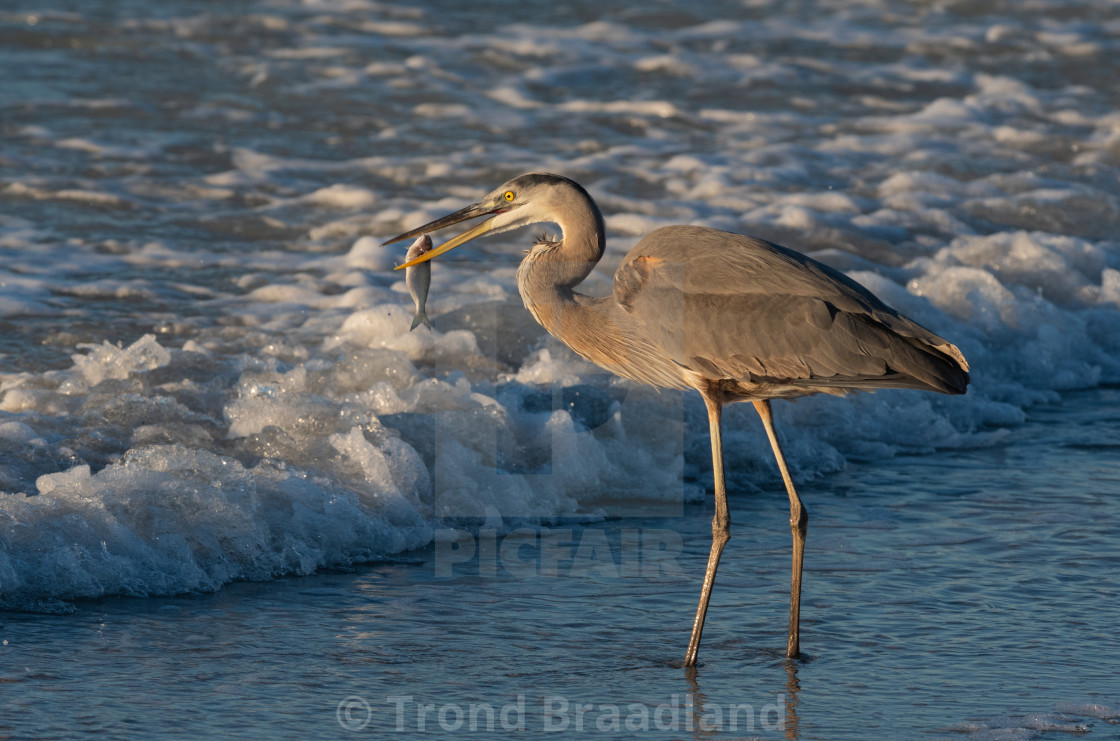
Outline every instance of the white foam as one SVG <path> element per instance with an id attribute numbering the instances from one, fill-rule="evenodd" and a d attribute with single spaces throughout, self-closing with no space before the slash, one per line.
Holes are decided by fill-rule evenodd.
<path id="1" fill-rule="evenodd" d="M 84 387 L 93 387 L 108 379 L 123 380 L 134 374 L 152 370 L 167 364 L 170 359 L 170 353 L 157 342 L 155 336 L 150 334 L 142 337 L 126 348 L 105 341 L 99 346 L 79 346 L 90 351 L 86 354 L 73 356 L 75 374 L 63 387 L 76 392 Z"/>
<path id="2" fill-rule="evenodd" d="M 130 201 L 117 195 L 99 190 L 80 188 L 70 188 L 54 189 L 34 186 L 21 182 L 12 182 L 7 185 L 5 192 L 9 195 L 15 197 L 24 197 L 39 200 L 56 200 L 80 202 L 91 206 L 104 207 L 124 207 L 131 205 Z"/>
<path id="3" fill-rule="evenodd" d="M 178 38 L 228 78 L 203 91 L 185 90 L 175 133 L 153 125 L 152 107 L 104 75 L 72 80 L 64 96 L 48 85 L 22 110 L 0 156 L 19 165 L 0 184 L 19 216 L 0 215 L 0 316 L 15 328 L 0 346 L 1 521 L 0 593 L 26 606 L 112 593 L 163 594 L 345 563 L 424 544 L 443 515 L 467 526 L 603 514 L 608 502 L 696 498 L 707 470 L 707 426 L 695 395 L 650 391 L 609 377 L 548 337 L 517 304 L 516 263 L 532 231 L 478 240 L 437 261 L 428 308 L 434 328 L 410 331 L 413 305 L 396 266 L 404 250 L 381 240 L 451 212 L 521 171 L 557 170 L 581 181 L 601 203 L 608 231 L 607 257 L 584 287 L 606 294 L 615 263 L 641 236 L 666 223 L 693 223 L 756 234 L 817 255 L 960 347 L 972 365 L 972 386 L 963 399 L 899 392 L 775 404 L 791 462 L 801 480 L 836 471 L 848 460 L 996 444 L 1039 403 L 1059 401 L 1063 390 L 1120 381 L 1120 208 L 1114 190 L 1120 116 L 1079 69 L 1105 32 L 1071 20 L 1038 26 L 997 9 L 978 17 L 940 13 L 893 33 L 869 33 L 865 11 L 844 10 L 811 19 L 776 10 L 748 20 L 688 8 L 692 26 L 641 15 L 640 22 L 496 23 L 460 35 L 425 9 L 354 0 L 315 0 L 238 18 L 239 30 L 280 33 L 283 41 L 258 48 L 218 45 L 229 17 L 208 14 L 123 20 L 120 27 L 140 39 Z M 728 475 L 742 488 L 772 483 L 777 473 L 752 409 L 741 405 L 727 410 Z M 1049 65 L 1043 83 L 1024 61 L 1027 50 L 1078 62 Z"/>
<path id="4" fill-rule="evenodd" d="M 337 184 L 317 190 L 307 196 L 307 200 L 317 205 L 335 208 L 350 209 L 369 208 L 377 202 L 377 195 L 367 189 L 341 184 Z"/>
<path id="5" fill-rule="evenodd" d="M 1120 719 L 1120 704 L 1113 703 L 1065 702 L 1055 703 L 1055 710 L 1062 713 L 1092 717 L 1107 720 Z"/>
<path id="6" fill-rule="evenodd" d="M 249 470 L 235 460 L 204 451 L 172 446 L 154 446 L 132 450 L 123 460 L 92 475 L 87 465 L 38 478 L 38 495 L 7 501 L 3 537 L 8 547 L 0 554 L 0 599 L 6 607 L 34 607 L 44 602 L 113 594 L 147 595 L 214 589 L 234 579 L 262 579 L 285 573 L 305 573 L 419 545 L 431 539 L 431 530 L 417 513 L 417 501 L 394 491 L 387 502 L 373 493 L 349 495 L 327 490 L 304 477 L 267 463 Z"/>
<path id="7" fill-rule="evenodd" d="M 1089 733 L 1091 729 L 1089 724 L 1052 713 L 1027 713 L 1023 714 L 1008 714 L 986 720 L 962 722 L 941 730 L 953 732 L 954 737 L 963 737 L 980 741 L 1026 741 L 1037 738 L 1042 734 L 1061 733 L 1079 736 Z"/>

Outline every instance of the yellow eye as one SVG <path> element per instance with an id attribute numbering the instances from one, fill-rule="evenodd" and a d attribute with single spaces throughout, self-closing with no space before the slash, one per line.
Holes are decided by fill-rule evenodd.
<path id="1" fill-rule="evenodd" d="M 508 201 L 512 202 L 515 197 L 514 191 L 506 191 L 503 196 L 507 202 Z"/>

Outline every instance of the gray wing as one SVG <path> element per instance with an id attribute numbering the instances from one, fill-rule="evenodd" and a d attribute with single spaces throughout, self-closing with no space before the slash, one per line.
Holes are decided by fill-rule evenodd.
<path id="1" fill-rule="evenodd" d="M 955 346 L 890 308 L 862 286 L 837 271 L 796 252 L 762 240 L 702 227 L 666 227 L 652 232 L 627 255 L 615 275 L 614 298 L 623 309 L 639 319 L 655 343 L 677 364 L 712 378 L 781 381 L 809 387 L 848 387 L 901 386 L 962 394 L 968 382 L 967 362 Z"/>

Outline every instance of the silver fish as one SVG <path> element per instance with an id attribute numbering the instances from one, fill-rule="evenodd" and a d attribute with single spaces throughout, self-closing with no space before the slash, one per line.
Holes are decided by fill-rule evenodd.
<path id="1" fill-rule="evenodd" d="M 405 269 L 405 281 L 416 307 L 416 312 L 410 330 L 410 332 L 422 323 L 430 330 L 431 324 L 426 312 L 426 302 L 431 280 L 431 262 L 426 262 Z M 432 239 L 427 235 L 421 235 L 410 247 L 406 256 L 406 262 L 416 258 L 426 253 L 432 249 Z"/>

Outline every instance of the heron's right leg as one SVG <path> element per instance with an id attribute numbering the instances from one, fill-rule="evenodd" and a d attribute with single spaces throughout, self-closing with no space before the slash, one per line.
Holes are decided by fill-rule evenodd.
<path id="1" fill-rule="evenodd" d="M 730 536 L 730 522 L 723 468 L 721 429 L 722 403 L 708 398 L 708 394 L 702 394 L 708 411 L 712 453 L 715 496 L 715 512 L 712 524 L 713 540 L 698 607 L 684 665 L 695 666 L 707 609 L 721 554 Z"/>
<path id="2" fill-rule="evenodd" d="M 753 402 L 763 422 L 788 493 L 790 504 L 790 526 L 793 539 L 793 551 L 790 596 L 790 617 L 787 648 L 787 657 L 792 659 L 799 658 L 799 620 L 803 558 L 807 532 L 808 514 L 795 488 L 786 464 L 782 450 L 776 434 L 770 400 Z"/>

